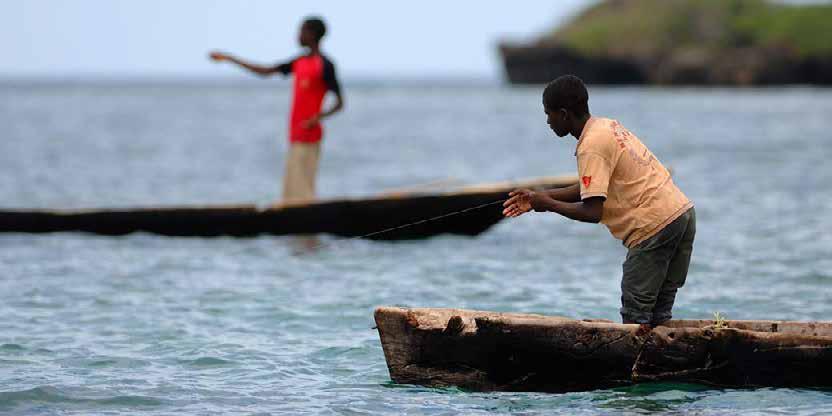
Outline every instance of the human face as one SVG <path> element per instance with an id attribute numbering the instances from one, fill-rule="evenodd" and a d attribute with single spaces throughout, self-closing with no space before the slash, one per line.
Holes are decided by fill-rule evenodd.
<path id="1" fill-rule="evenodd" d="M 315 42 L 315 36 L 309 28 L 305 24 L 300 27 L 298 40 L 299 44 L 303 47 L 311 47 Z"/>
<path id="2" fill-rule="evenodd" d="M 544 106 L 544 112 L 547 116 L 547 123 L 557 136 L 564 137 L 569 134 L 569 113 L 564 109 L 552 110 Z"/>

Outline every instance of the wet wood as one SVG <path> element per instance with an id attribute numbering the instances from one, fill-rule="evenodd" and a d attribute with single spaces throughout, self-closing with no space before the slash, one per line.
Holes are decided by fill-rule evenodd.
<path id="1" fill-rule="evenodd" d="M 326 233 L 344 237 L 356 237 L 451 213 L 506 198 L 509 191 L 520 186 L 540 189 L 570 186 L 578 181 L 573 175 L 464 187 L 452 192 L 413 192 L 358 199 L 338 199 L 279 205 L 263 209 L 252 206 L 191 207 L 80 210 L 66 211 L 40 210 L 0 210 L 0 232 L 39 233 L 77 231 L 106 235 L 121 235 L 137 232 L 145 232 L 169 236 L 196 236 L 200 237 L 311 234 Z M 369 238 L 383 240 L 416 239 L 441 234 L 477 235 L 500 221 L 502 208 L 498 203 L 484 208 L 375 235 Z"/>
<path id="2" fill-rule="evenodd" d="M 725 329 L 714 328 L 711 320 L 677 320 L 640 337 L 637 333 L 638 325 L 625 325 L 602 320 L 578 320 L 537 315 L 473 311 L 454 309 L 413 309 L 380 307 L 374 313 L 390 375 L 394 382 L 432 386 L 454 386 L 481 391 L 497 390 L 558 392 L 579 391 L 620 386 L 645 381 L 684 381 L 720 386 L 748 387 L 761 386 L 832 387 L 832 322 L 746 321 L 728 321 Z"/>

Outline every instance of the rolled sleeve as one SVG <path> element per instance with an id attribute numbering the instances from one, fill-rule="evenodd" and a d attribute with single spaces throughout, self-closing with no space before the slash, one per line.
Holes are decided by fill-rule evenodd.
<path id="1" fill-rule="evenodd" d="M 610 177 L 612 171 L 610 162 L 603 156 L 597 153 L 591 152 L 585 152 L 577 154 L 578 169 L 580 188 L 580 194 L 582 200 L 593 197 L 602 197 L 607 198 L 607 194 Z"/>

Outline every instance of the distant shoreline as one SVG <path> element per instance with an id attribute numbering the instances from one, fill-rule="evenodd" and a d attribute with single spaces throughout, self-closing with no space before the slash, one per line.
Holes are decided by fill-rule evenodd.
<path id="1" fill-rule="evenodd" d="M 0 75 L 0 86 L 123 86 L 130 85 L 143 86 L 147 85 L 162 86 L 166 85 L 189 86 L 291 86 L 291 79 L 276 78 L 264 79 L 249 76 L 231 77 L 219 77 L 178 75 L 170 76 L 141 75 L 135 76 L 86 75 L 62 77 L 54 76 L 28 76 Z M 405 86 L 421 87 L 466 86 L 498 86 L 506 84 L 498 78 L 479 77 L 450 76 L 446 77 L 402 78 L 368 77 L 342 77 L 342 83 L 347 86 L 366 87 Z"/>
<path id="2" fill-rule="evenodd" d="M 250 89 L 291 89 L 291 82 L 287 80 L 272 79 L 268 80 L 239 78 L 138 77 L 122 78 L 66 78 L 0 77 L 0 88 L 6 89 L 21 88 L 154 88 L 162 87 L 175 88 L 227 88 L 236 87 Z M 547 83 L 523 83 L 513 84 L 498 80 L 458 79 L 450 78 L 420 79 L 356 79 L 346 78 L 342 83 L 346 88 L 373 89 L 393 88 L 434 89 L 454 88 L 521 89 L 539 90 Z M 679 85 L 657 84 L 602 84 L 593 84 L 593 89 L 616 90 L 671 90 L 675 91 L 692 90 L 736 90 L 737 86 L 725 85 Z M 741 89 L 750 91 L 761 90 L 795 90 L 808 89 L 832 91 L 832 85 L 806 84 L 773 84 L 746 86 Z"/>

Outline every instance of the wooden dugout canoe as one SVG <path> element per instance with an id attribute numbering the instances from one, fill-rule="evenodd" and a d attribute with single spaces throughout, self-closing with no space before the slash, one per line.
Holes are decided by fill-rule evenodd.
<path id="1" fill-rule="evenodd" d="M 581 320 L 529 314 L 487 312 L 453 309 L 378 307 L 374 314 L 391 378 L 397 383 L 437 386 L 455 386 L 476 391 L 528 391 L 557 392 L 580 391 L 621 386 L 647 381 L 690 382 L 726 387 L 832 387 L 832 322 L 746 321 L 726 321 L 727 328 L 717 330 L 709 320 L 674 320 L 641 337 L 636 334 L 638 325 L 626 325 L 603 320 Z"/>
<path id="2" fill-rule="evenodd" d="M 448 192 L 402 192 L 361 199 L 342 199 L 324 200 L 259 209 L 255 206 L 183 207 L 60 211 L 38 210 L 0 210 L 0 232 L 37 233 L 62 232 L 85 232 L 106 235 L 122 235 L 134 232 L 146 232 L 168 236 L 196 236 L 201 237 L 309 234 L 326 233 L 344 237 L 356 237 L 467 209 L 506 198 L 509 191 L 518 187 L 541 189 L 564 187 L 578 182 L 575 176 L 562 176 L 471 186 Z M 382 240 L 417 239 L 445 233 L 467 235 L 477 235 L 503 219 L 501 204 L 493 205 L 375 235 L 368 238 Z"/>

